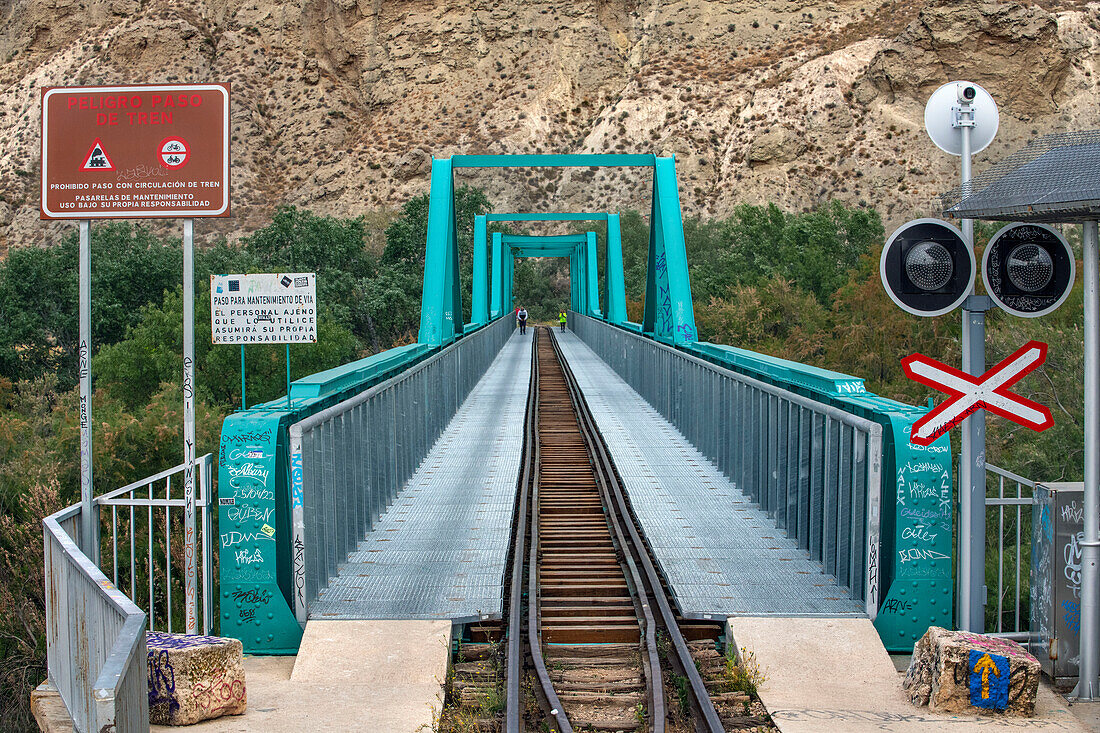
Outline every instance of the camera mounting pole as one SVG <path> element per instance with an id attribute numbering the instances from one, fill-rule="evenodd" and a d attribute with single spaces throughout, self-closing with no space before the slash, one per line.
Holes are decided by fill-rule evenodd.
<path id="1" fill-rule="evenodd" d="M 958 601 L 957 624 L 961 629 L 980 633 L 984 631 L 984 615 L 986 600 L 985 567 L 985 497 L 985 411 L 978 411 L 964 420 L 962 427 L 958 485 L 959 489 Z M 925 127 L 933 142 L 945 152 L 961 157 L 961 184 L 965 192 L 971 179 L 972 155 L 981 151 L 991 142 L 999 127 L 999 117 L 993 98 L 981 86 L 965 81 L 956 81 L 943 85 L 930 97 L 925 110 Z M 961 341 L 962 371 L 978 377 L 985 372 L 985 312 L 992 307 L 991 299 L 972 291 L 963 304 Z M 963 218 L 961 228 L 966 245 L 974 251 L 974 222 Z"/>
<path id="2" fill-rule="evenodd" d="M 962 425 L 959 480 L 960 518 L 959 597 L 960 601 L 959 626 L 973 632 L 984 633 L 984 613 L 986 601 L 985 566 L 985 526 L 986 506 L 985 465 L 986 423 L 984 410 L 979 410 L 965 419 Z M 985 370 L 985 312 L 988 308 L 988 297 L 981 303 L 974 290 L 963 304 L 961 344 L 963 372 L 979 377 Z M 971 135 L 974 127 L 973 86 L 959 86 L 959 104 L 953 108 L 953 124 L 961 133 L 961 182 L 965 187 L 972 178 Z M 964 218 L 961 228 L 968 246 L 974 250 L 974 221 Z M 968 99 L 964 92 L 972 92 Z"/>

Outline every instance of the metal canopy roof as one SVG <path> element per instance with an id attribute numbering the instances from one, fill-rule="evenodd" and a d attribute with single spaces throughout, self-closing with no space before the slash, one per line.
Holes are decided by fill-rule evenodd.
<path id="1" fill-rule="evenodd" d="M 945 215 L 957 218 L 1062 223 L 1100 219 L 1100 130 L 1050 134 L 1033 141 L 967 184 L 941 195 Z"/>

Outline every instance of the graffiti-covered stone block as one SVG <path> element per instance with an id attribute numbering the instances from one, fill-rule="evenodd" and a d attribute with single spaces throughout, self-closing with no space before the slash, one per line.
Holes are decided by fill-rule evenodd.
<path id="1" fill-rule="evenodd" d="M 244 713 L 247 706 L 242 643 L 236 639 L 207 636 L 194 636 L 156 632 L 147 632 L 148 660 L 148 694 L 151 723 L 165 725 L 189 725 L 203 720 Z"/>
<path id="2" fill-rule="evenodd" d="M 910 701 L 917 705 L 928 705 L 932 711 L 948 713 L 972 713 L 988 711 L 1005 715 L 1029 717 L 1034 714 L 1040 671 L 1039 662 L 1021 646 L 1014 641 L 932 626 L 915 645 L 912 660 L 903 684 Z"/>

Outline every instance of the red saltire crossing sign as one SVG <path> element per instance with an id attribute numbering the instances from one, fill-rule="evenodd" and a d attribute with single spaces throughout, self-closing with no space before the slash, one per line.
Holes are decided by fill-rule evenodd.
<path id="1" fill-rule="evenodd" d="M 912 428 L 910 442 L 920 445 L 929 445 L 975 411 L 985 409 L 1036 431 L 1042 431 L 1054 425 L 1049 408 L 1011 392 L 1009 388 L 1045 362 L 1048 344 L 1032 340 L 980 377 L 975 377 L 921 354 L 913 354 L 902 360 L 903 369 L 909 378 L 952 396 L 915 423 Z"/>

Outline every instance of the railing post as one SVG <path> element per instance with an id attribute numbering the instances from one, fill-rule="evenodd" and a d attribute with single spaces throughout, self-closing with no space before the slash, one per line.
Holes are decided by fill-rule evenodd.
<path id="1" fill-rule="evenodd" d="M 206 454 L 201 462 L 200 488 L 203 499 L 201 520 L 202 550 L 203 594 L 202 604 L 203 624 L 203 635 L 209 635 L 213 632 L 212 616 L 215 615 L 212 578 L 212 510 L 213 502 L 211 481 L 212 467 L 212 458 L 211 454 Z"/>
<path id="2" fill-rule="evenodd" d="M 882 466 L 883 442 L 881 425 L 874 424 L 867 435 L 868 454 L 867 501 L 867 530 L 866 585 L 865 611 L 873 622 L 877 617 L 881 596 L 880 592 L 881 516 Z"/>
<path id="3" fill-rule="evenodd" d="M 1084 537 L 1081 561 L 1080 647 L 1081 655 L 1079 680 L 1075 693 L 1079 700 L 1093 700 L 1100 696 L 1098 677 L 1100 672 L 1100 558 L 1100 433 L 1100 329 L 1100 271 L 1100 247 L 1097 221 L 1083 223 L 1082 234 L 1084 270 L 1084 334 L 1085 356 L 1084 393 Z"/>
<path id="4" fill-rule="evenodd" d="M 501 232 L 494 232 L 491 237 L 492 255 L 490 310 L 491 318 L 496 318 L 502 315 L 504 288 L 503 280 L 505 271 L 504 259 L 504 251 Z"/>

